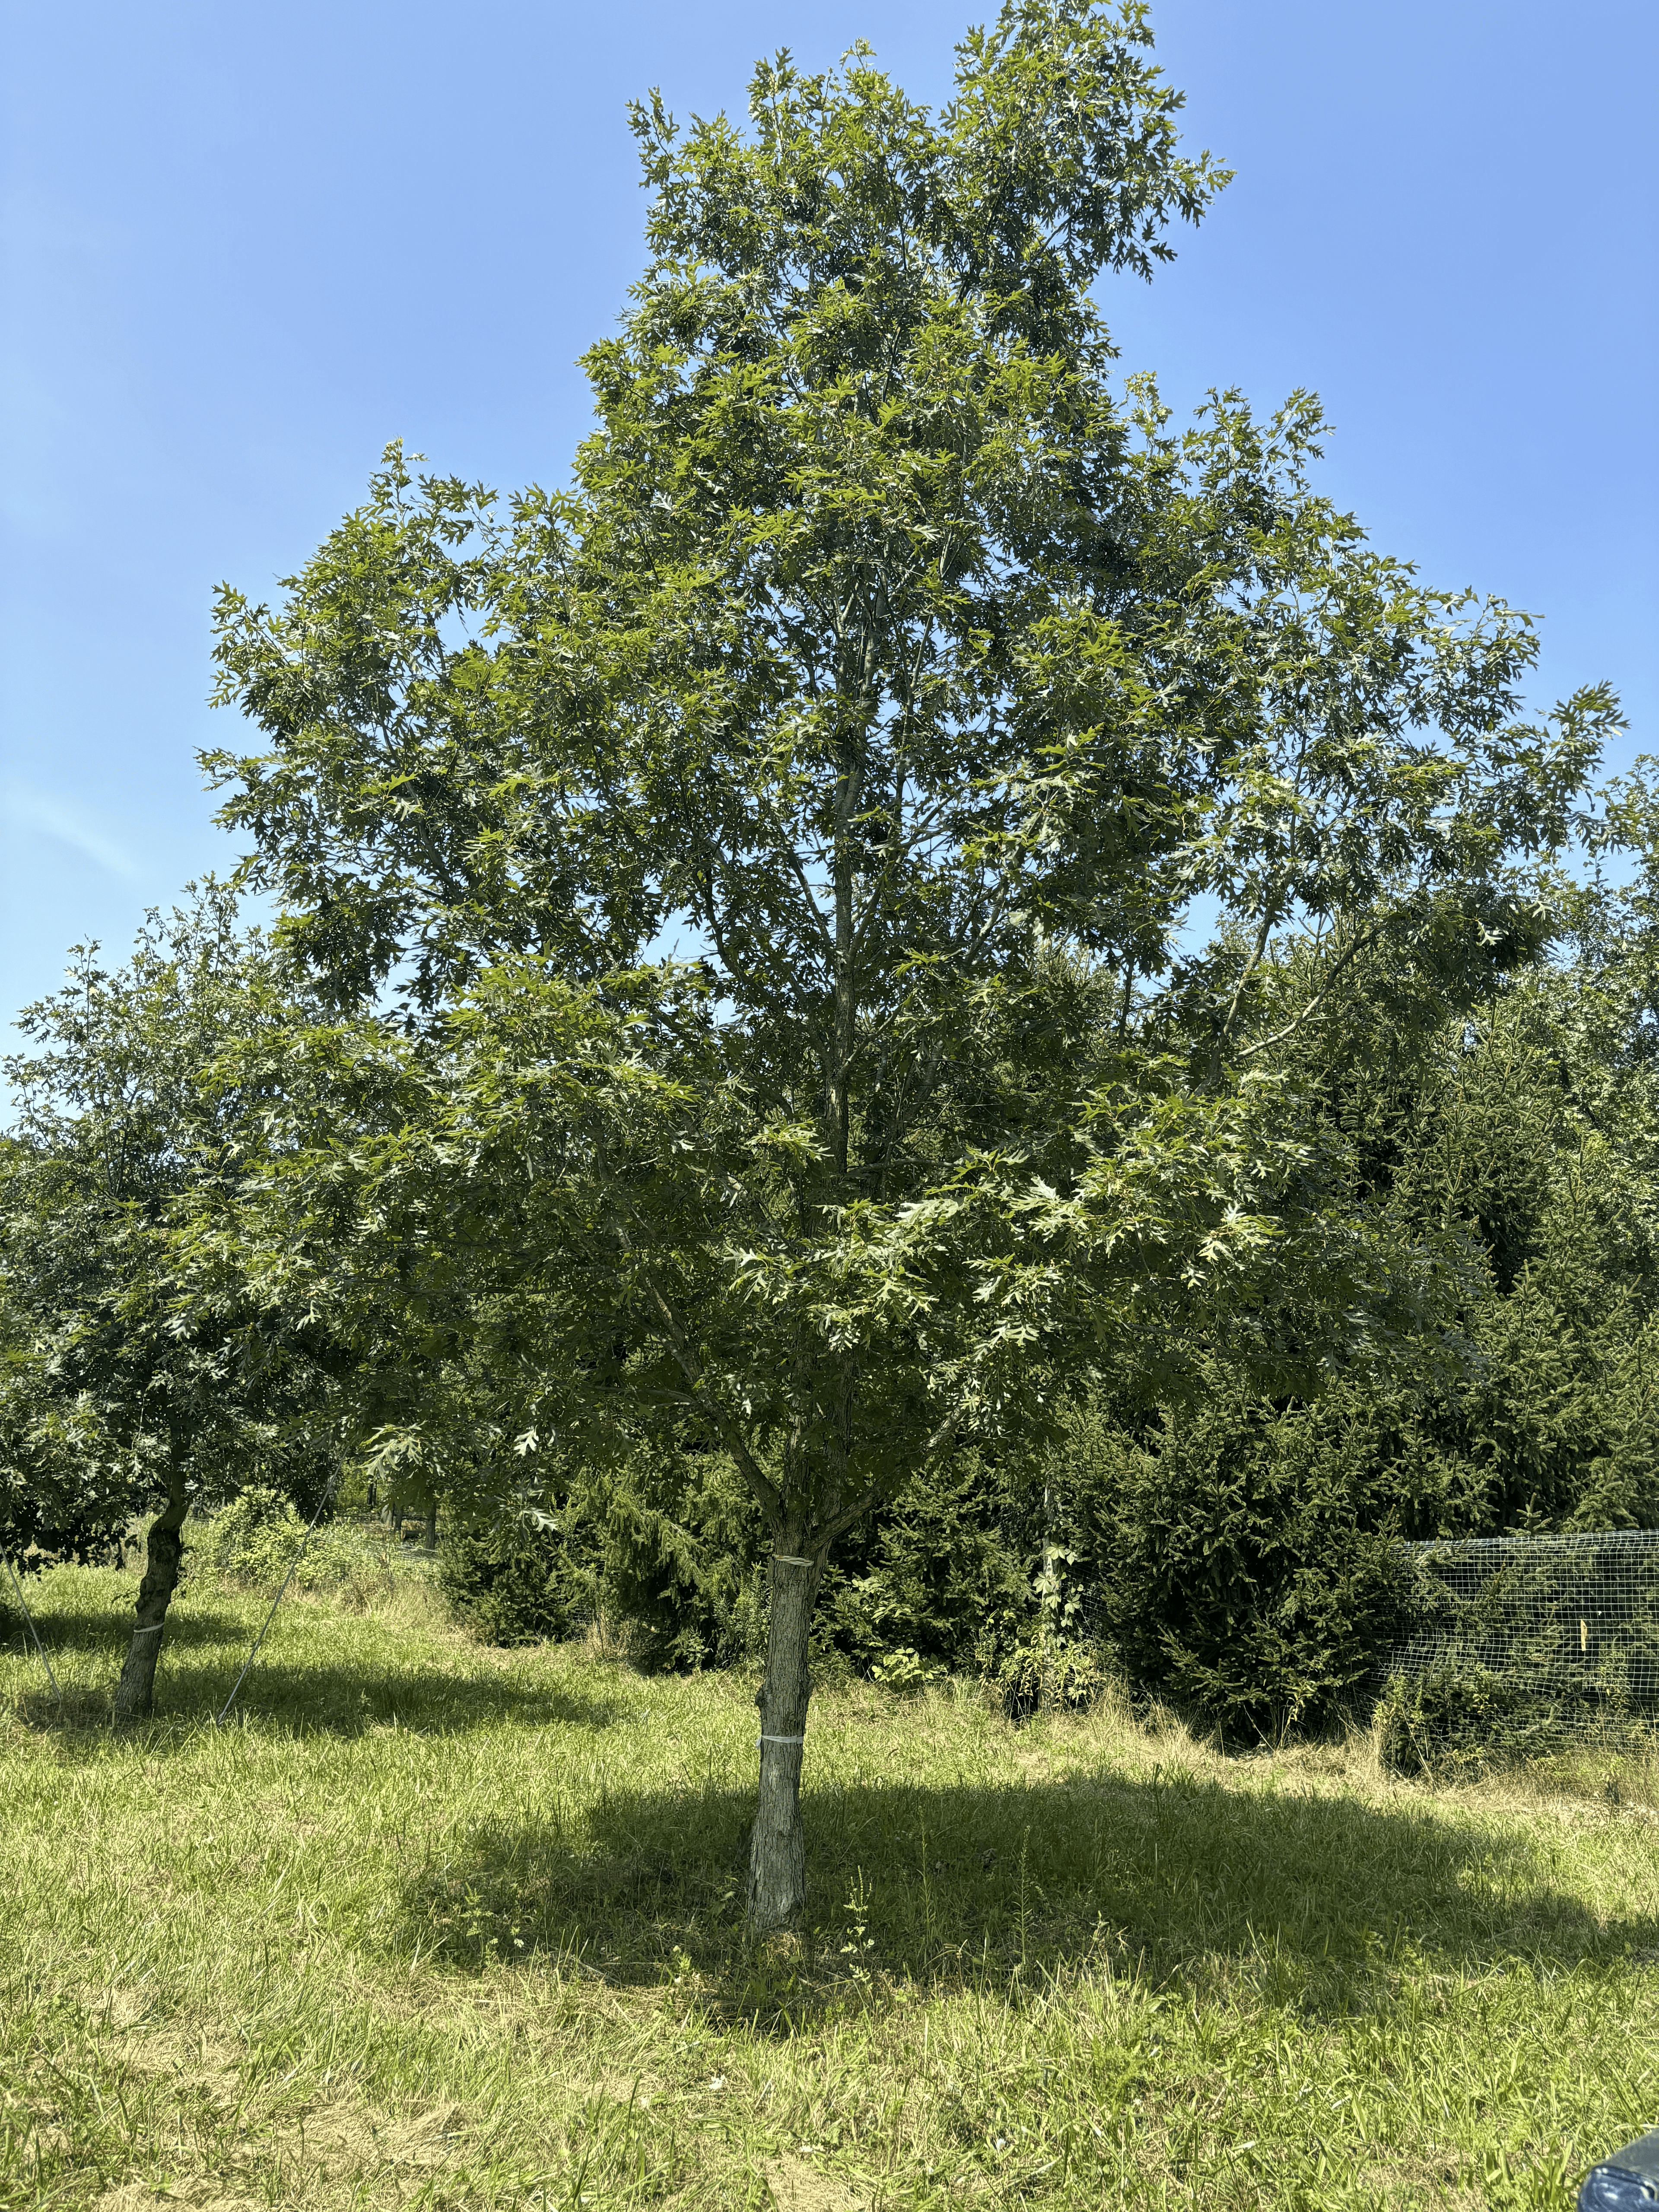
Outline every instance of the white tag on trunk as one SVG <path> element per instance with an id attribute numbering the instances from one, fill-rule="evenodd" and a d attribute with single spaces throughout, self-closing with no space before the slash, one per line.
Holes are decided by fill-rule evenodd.
<path id="1" fill-rule="evenodd" d="M 784 1736 L 763 1735 L 757 1739 L 757 1746 L 769 1743 L 790 1745 L 798 1745 L 804 1744 L 804 1736 Z"/>
<path id="2" fill-rule="evenodd" d="M 789 1555 L 775 1555 L 776 1564 L 810 1568 L 816 1563 L 812 1559 Z"/>

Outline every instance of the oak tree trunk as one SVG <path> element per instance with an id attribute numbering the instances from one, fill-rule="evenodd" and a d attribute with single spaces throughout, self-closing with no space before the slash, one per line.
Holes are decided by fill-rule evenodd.
<path id="1" fill-rule="evenodd" d="M 805 1723 L 811 1688 L 807 1662 L 810 1627 L 820 1571 L 818 1564 L 801 1563 L 781 1553 L 774 1558 L 765 1677 L 757 1701 L 761 1715 L 758 1799 L 751 1838 L 748 1907 L 750 1925 L 760 1934 L 786 1928 L 798 1920 L 805 1904 L 805 1853 L 799 1800 Z"/>
<path id="2" fill-rule="evenodd" d="M 170 1480 L 168 1503 L 148 1531 L 145 1568 L 137 1601 L 134 1628 L 114 1697 L 113 1720 L 118 1727 L 143 1718 L 150 1713 L 166 1614 L 179 1579 L 183 1548 L 180 1532 L 188 1505 L 181 1477 Z"/>

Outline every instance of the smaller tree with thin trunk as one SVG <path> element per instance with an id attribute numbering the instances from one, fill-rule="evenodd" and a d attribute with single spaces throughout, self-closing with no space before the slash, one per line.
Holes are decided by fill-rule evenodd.
<path id="1" fill-rule="evenodd" d="M 182 1203 L 196 1184 L 226 1171 L 262 1101 L 214 1080 L 215 1065 L 232 1039 L 283 1033 L 297 1018 L 279 963 L 258 938 L 238 932 L 231 896 L 210 883 L 186 909 L 148 917 L 128 965 L 112 973 L 99 966 L 96 946 L 76 948 L 70 983 L 19 1017 L 38 1049 L 5 1062 L 19 1116 L 0 1162 L 0 1304 L 6 1338 L 0 1404 L 6 1467 L 0 1477 L 0 1547 L 15 1558 L 30 1547 L 84 1556 L 117 1542 L 137 1516 L 149 1516 L 144 1567 L 113 1711 L 120 1723 L 149 1711 L 169 1606 L 179 1577 L 186 1513 L 261 1480 L 303 1496 L 325 1486 L 332 1450 L 327 1372 L 303 1330 L 252 1332 L 229 1307 L 180 1309 L 177 1238 Z"/>
<path id="2" fill-rule="evenodd" d="M 1310 489 L 1320 416 L 1302 395 L 1266 425 L 1229 395 L 1176 434 L 1150 383 L 1117 384 L 1096 284 L 1155 268 L 1172 217 L 1198 218 L 1224 176 L 1181 152 L 1141 6 L 1014 0 L 959 48 L 955 98 L 938 116 L 905 99 L 861 47 L 823 76 L 778 58 L 755 76 L 746 131 L 720 117 L 681 133 L 658 100 L 638 111 L 652 255 L 619 331 L 587 356 L 599 416 L 566 495 L 527 492 L 503 515 L 482 489 L 412 476 L 398 453 L 273 612 L 227 591 L 220 611 L 224 690 L 263 730 L 261 753 L 211 759 L 294 949 L 345 1012 L 398 990 L 410 1030 L 313 1036 L 308 1099 L 380 1085 L 380 1133 L 351 1105 L 338 1142 L 271 1160 L 204 1243 L 230 1269 L 239 1237 L 274 1306 L 315 1302 L 363 1333 L 362 1355 L 432 1382 L 387 1429 L 388 1451 L 490 1404 L 502 1486 L 548 1443 L 589 1452 L 660 1413 L 727 1449 L 766 1516 L 775 1553 L 749 1900 L 757 1926 L 787 1923 L 805 1896 L 799 1803 L 813 1598 L 830 1547 L 896 1479 L 968 1434 L 1048 1419 L 1065 1376 L 1095 1369 L 1122 1389 L 1168 1391 L 1205 1356 L 1281 1384 L 1428 1324 L 1434 1271 L 1422 1249 L 1342 1206 L 1340 1176 L 1281 1073 L 1285 1036 L 1370 972 L 1449 1005 L 1548 931 L 1528 854 L 1560 843 L 1611 702 L 1591 694 L 1543 729 L 1513 724 L 1532 633 L 1509 609 L 1430 591 Z M 1305 1000 L 1277 988 L 1286 933 L 1307 942 Z"/>

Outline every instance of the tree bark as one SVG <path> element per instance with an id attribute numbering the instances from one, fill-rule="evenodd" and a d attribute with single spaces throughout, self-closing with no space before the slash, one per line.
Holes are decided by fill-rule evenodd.
<path id="1" fill-rule="evenodd" d="M 810 1628 L 821 1565 L 798 1563 L 782 1548 L 772 1562 L 771 1603 L 765 1676 L 757 1701 L 762 1720 L 757 1813 L 750 1843 L 748 1911 L 751 1926 L 760 1934 L 786 1928 L 799 1918 L 805 1899 L 804 1837 L 799 1800 L 805 1722 L 811 1690 L 807 1663 Z"/>
<path id="2" fill-rule="evenodd" d="M 146 1565 L 137 1601 L 134 1628 L 114 1698 L 113 1721 L 118 1727 L 146 1717 L 150 1713 L 166 1615 L 179 1578 L 183 1551 L 180 1532 L 188 1506 L 182 1476 L 170 1477 L 168 1503 L 149 1528 L 146 1550 Z"/>
<path id="3" fill-rule="evenodd" d="M 437 1542 L 437 1523 L 438 1504 L 434 1493 L 428 1498 L 426 1506 L 423 1534 L 423 1547 L 428 1553 L 435 1552 Z"/>

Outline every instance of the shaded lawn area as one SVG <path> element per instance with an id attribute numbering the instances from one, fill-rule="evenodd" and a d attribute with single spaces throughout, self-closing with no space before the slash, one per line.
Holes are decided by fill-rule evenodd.
<path id="1" fill-rule="evenodd" d="M 908 1702 L 854 1684 L 815 1700 L 807 1751 L 812 1922 L 799 1937 L 754 1948 L 741 1926 L 739 1850 L 753 1769 L 752 1680 L 647 1678 L 573 1647 L 491 1653 L 465 1642 L 414 1586 L 366 1614 L 308 1601 L 281 1607 L 234 1727 L 204 1725 L 234 1680 L 264 1608 L 225 1589 L 187 1590 L 163 1666 L 155 1725 L 122 1741 L 92 1724 L 118 1663 L 131 1583 L 117 1574 L 61 1569 L 32 1587 L 67 1697 L 61 1725 L 9 1617 L 0 1674 L 0 2204 L 344 2203 L 866 2206 L 1000 2205 L 1563 2205 L 1584 2165 L 1655 2117 L 1659 1845 L 1648 1771 L 1581 1775 L 1577 1793 L 1523 1778 L 1442 1795 L 1380 1776 L 1366 1744 L 1234 1759 L 1110 1709 L 1012 1729 L 966 1686 Z"/>

